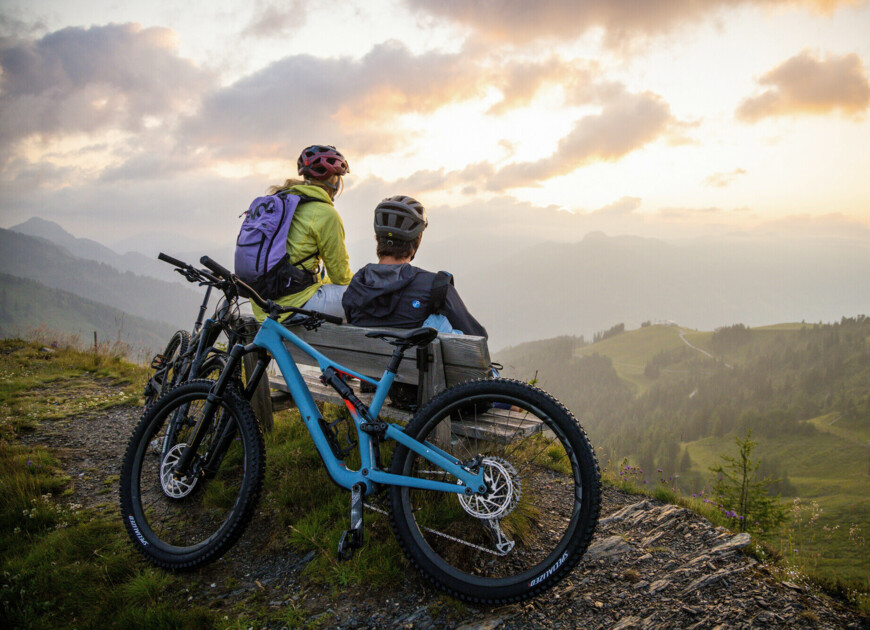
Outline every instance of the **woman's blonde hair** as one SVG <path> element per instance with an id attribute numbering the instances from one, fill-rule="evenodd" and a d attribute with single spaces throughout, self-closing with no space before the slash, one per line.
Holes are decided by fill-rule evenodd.
<path id="1" fill-rule="evenodd" d="M 321 180 L 290 178 L 286 179 L 283 184 L 270 186 L 267 190 L 268 194 L 275 194 L 298 185 L 312 185 L 320 187 L 330 194 L 330 198 L 338 197 L 343 187 L 343 180 L 339 175 L 335 188 L 331 186 L 328 181 Z"/>

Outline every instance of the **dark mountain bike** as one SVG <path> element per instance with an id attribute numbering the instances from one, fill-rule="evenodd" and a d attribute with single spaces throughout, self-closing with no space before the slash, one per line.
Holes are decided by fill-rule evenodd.
<path id="1" fill-rule="evenodd" d="M 363 508 L 367 497 L 386 492 L 392 528 L 407 558 L 434 584 L 455 596 L 474 603 L 497 604 L 523 600 L 548 590 L 576 566 L 592 539 L 600 509 L 600 475 L 594 452 L 582 428 L 568 410 L 548 393 L 523 382 L 500 378 L 470 381 L 448 388 L 425 404 L 405 427 L 378 416 L 406 351 L 430 343 L 438 333 L 432 328 L 367 333 L 395 347 L 380 381 L 351 370 L 318 352 L 291 331 L 293 324 L 312 329 L 338 318 L 265 300 L 221 266 L 205 257 L 200 261 L 217 276 L 234 284 L 269 314 L 250 345 L 235 344 L 217 381 L 193 380 L 170 389 L 146 410 L 129 441 L 121 470 L 120 499 L 124 523 L 134 545 L 152 564 L 169 569 L 190 569 L 216 560 L 235 543 L 254 514 L 265 472 L 265 448 L 258 422 L 247 400 L 274 357 L 331 479 L 350 492 L 350 526 L 339 543 L 339 558 L 348 559 L 363 542 Z M 325 421 L 285 343 L 313 357 L 321 369 L 321 380 L 335 389 L 345 401 L 355 429 L 354 443 L 342 445 L 334 428 Z M 243 392 L 231 373 L 247 353 L 258 360 Z M 362 403 L 345 381 L 351 376 L 376 387 L 371 404 Z M 171 449 L 155 453 L 149 444 L 169 439 Z M 291 327 L 277 321 L 285 313 L 297 314 Z M 390 465 L 383 465 L 381 452 L 393 448 Z M 498 416 L 500 429 L 493 431 L 491 417 Z"/>
<path id="2" fill-rule="evenodd" d="M 238 303 L 238 293 L 234 284 L 212 274 L 206 269 L 197 269 L 187 263 L 160 252 L 158 259 L 172 265 L 189 282 L 207 287 L 191 332 L 180 330 L 173 334 L 164 351 L 152 358 L 151 367 L 154 371 L 144 389 L 145 407 L 149 406 L 170 388 L 193 378 L 216 378 L 226 364 L 229 350 L 242 339 L 248 336 L 252 338 L 256 330 L 256 321 L 240 317 Z M 213 289 L 224 292 L 213 314 L 206 320 L 205 316 Z M 221 348 L 216 345 L 223 333 L 226 340 L 225 348 Z"/>

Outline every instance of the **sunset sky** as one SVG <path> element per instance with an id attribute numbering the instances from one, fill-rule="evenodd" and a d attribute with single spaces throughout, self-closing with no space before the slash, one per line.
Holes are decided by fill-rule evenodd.
<path id="1" fill-rule="evenodd" d="M 381 0 L 334 3 L 220 0 L 125 2 L 118 0 L 2 0 L 0 12 L 0 227 L 9 227 L 34 215 L 53 220 L 75 235 L 132 249 L 144 233 L 162 233 L 194 243 L 232 243 L 246 204 L 269 185 L 295 175 L 298 151 L 312 142 L 335 144 L 350 161 L 351 173 L 338 203 L 351 241 L 370 237 L 372 208 L 382 197 L 399 193 L 416 196 L 430 209 L 434 233 L 447 239 L 447 228 L 522 234 L 541 240 L 578 241 L 591 230 L 667 238 L 742 233 L 870 237 L 870 3 L 859 0 L 561 0 L 557 1 Z"/>

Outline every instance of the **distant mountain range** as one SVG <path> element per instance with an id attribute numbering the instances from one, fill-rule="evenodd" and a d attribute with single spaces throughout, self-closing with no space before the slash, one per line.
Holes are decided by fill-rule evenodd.
<path id="1" fill-rule="evenodd" d="M 150 258 L 139 252 L 131 251 L 125 254 L 119 254 L 107 247 L 91 239 L 77 238 L 68 233 L 56 223 L 35 217 L 13 227 L 11 231 L 46 240 L 65 249 L 74 257 L 103 263 L 123 272 L 128 271 L 137 275 L 148 276 L 163 280 L 173 280 L 173 274 L 170 267 L 154 258 Z"/>
<path id="2" fill-rule="evenodd" d="M 784 321 L 829 321 L 870 311 L 870 241 L 857 239 L 752 237 L 746 236 L 668 242 L 656 239 L 591 233 L 579 242 L 563 243 L 524 241 L 519 236 L 487 240 L 459 230 L 450 239 L 425 240 L 414 264 L 433 270 L 446 269 L 454 274 L 456 286 L 473 315 L 488 328 L 491 350 L 523 342 L 563 335 L 591 336 L 622 321 L 631 329 L 646 321 L 675 322 L 692 328 L 709 330 L 736 323 L 760 325 Z M 171 281 L 177 277 L 168 265 L 140 253 L 119 254 L 95 241 L 75 238 L 53 223 L 35 218 L 12 228 L 15 233 L 44 239 L 63 249 L 67 258 L 28 245 L 0 253 L 0 271 L 42 282 L 150 319 L 187 322 L 195 312 L 190 298 L 178 298 L 166 285 L 178 290 L 177 281 L 139 287 L 123 298 L 111 302 L 125 284 L 117 276 L 123 272 Z M 204 253 L 227 265 L 232 265 L 232 242 L 223 248 L 195 249 L 196 243 L 182 239 L 165 251 L 194 265 Z M 374 259 L 374 238 L 348 238 L 353 270 Z M 181 296 L 193 293 L 183 282 Z M 151 282 L 142 276 L 134 282 Z"/>
<path id="3" fill-rule="evenodd" d="M 762 325 L 784 321 L 834 321 L 845 315 L 870 314 L 870 242 L 844 239 L 744 239 L 700 240 L 675 244 L 653 239 L 592 233 L 577 243 L 541 243 L 516 251 L 504 251 L 495 244 L 453 242 L 453 250 L 466 259 L 462 268 L 442 266 L 455 274 L 457 289 L 473 314 L 486 326 L 494 349 L 526 341 L 564 335 L 583 335 L 588 339 L 595 333 L 621 322 L 636 329 L 644 321 L 676 322 L 692 328 L 709 330 L 732 324 Z M 473 266 L 474 259 L 491 261 Z M 448 260 L 445 246 L 442 260 Z M 442 249 L 440 243 L 430 249 Z"/>
<path id="4" fill-rule="evenodd" d="M 134 358 L 148 359 L 155 353 L 161 351 L 176 328 L 174 326 L 137 317 L 100 303 L 82 298 L 65 291 L 49 288 L 36 281 L 0 274 L 0 338 L 25 336 L 30 332 L 40 328 L 64 335 L 76 336 L 83 345 L 91 345 L 95 331 L 99 343 L 113 343 L 120 341 L 128 346 Z"/>
<path id="5" fill-rule="evenodd" d="M 0 273 L 36 281 L 49 288 L 58 289 L 114 308 L 134 316 L 186 329 L 191 326 L 201 299 L 201 293 L 185 286 L 121 271 L 108 264 L 72 255 L 69 251 L 42 238 L 37 238 L 13 231 L 0 229 Z M 94 250 L 100 252 L 99 244 L 95 244 Z"/>

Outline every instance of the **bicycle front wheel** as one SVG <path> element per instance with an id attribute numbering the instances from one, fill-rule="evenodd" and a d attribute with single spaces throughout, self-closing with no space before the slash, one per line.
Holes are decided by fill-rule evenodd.
<path id="1" fill-rule="evenodd" d="M 563 405 L 541 390 L 521 382 L 505 379 L 470 381 L 451 388 L 432 399 L 406 427 L 406 435 L 441 449 L 473 470 L 483 469 L 488 491 L 485 495 L 465 495 L 393 486 L 390 493 L 392 526 L 405 554 L 431 582 L 455 596 L 473 603 L 498 604 L 524 600 L 552 587 L 575 567 L 591 541 L 600 511 L 600 474 L 594 452 L 582 428 Z M 454 478 L 404 446 L 397 446 L 392 460 L 391 473 L 447 482 Z"/>
<path id="2" fill-rule="evenodd" d="M 121 470 L 120 502 L 125 526 L 134 545 L 152 564 L 169 569 L 190 569 L 215 560 L 233 545 L 242 533 L 255 510 L 265 471 L 265 449 L 261 433 L 249 404 L 229 387 L 223 395 L 211 422 L 203 425 L 204 437 L 194 456 L 188 473 L 179 478 L 173 474 L 173 468 L 190 440 L 192 430 L 203 413 L 213 381 L 195 380 L 176 387 L 147 409 L 129 442 Z"/>

